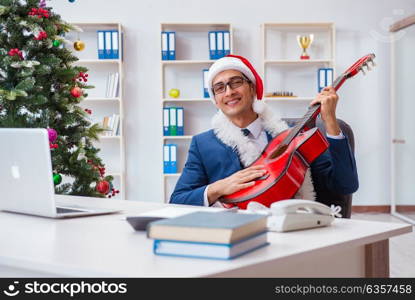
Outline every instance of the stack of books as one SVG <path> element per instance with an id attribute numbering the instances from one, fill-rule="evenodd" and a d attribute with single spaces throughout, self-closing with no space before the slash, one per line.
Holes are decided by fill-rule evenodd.
<path id="1" fill-rule="evenodd" d="M 118 136 L 120 133 L 120 117 L 118 114 L 114 114 L 111 116 L 105 116 L 102 122 L 102 127 L 103 127 L 105 131 L 102 134 L 102 136 Z"/>
<path id="2" fill-rule="evenodd" d="M 208 212 L 200 211 L 173 218 L 152 222 L 147 226 L 147 237 L 154 239 L 153 252 L 158 255 L 179 256 L 200 258 L 223 259 L 232 259 L 259 248 L 268 245 L 267 238 L 267 217 L 263 215 L 242 213 L 235 213 L 226 211 L 222 212 Z"/>
<path id="3" fill-rule="evenodd" d="M 113 73 L 109 73 L 107 77 L 106 92 L 106 98 L 114 98 L 118 97 L 119 93 L 118 89 L 119 87 L 119 73 L 117 72 Z"/>

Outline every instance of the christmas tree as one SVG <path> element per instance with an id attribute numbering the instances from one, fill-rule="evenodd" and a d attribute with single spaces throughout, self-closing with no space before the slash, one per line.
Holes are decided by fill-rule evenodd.
<path id="1" fill-rule="evenodd" d="M 71 51 L 62 46 L 70 42 L 64 38 L 65 33 L 77 29 L 64 21 L 46 5 L 45 0 L 0 0 L 0 127 L 17 128 L 43 128 L 48 129 L 54 175 L 55 193 L 62 194 L 103 197 L 112 197 L 118 192 L 112 187 L 113 176 L 105 176 L 104 164 L 98 156 L 99 149 L 95 148 L 92 142 L 98 139 L 103 129 L 97 124 L 92 124 L 87 117 L 91 110 L 81 108 L 79 104 L 88 94 L 84 91 L 94 87 L 86 84 L 88 71 L 85 67 L 72 65 L 78 59 Z M 66 183 L 61 183 L 63 176 L 68 179 Z"/>

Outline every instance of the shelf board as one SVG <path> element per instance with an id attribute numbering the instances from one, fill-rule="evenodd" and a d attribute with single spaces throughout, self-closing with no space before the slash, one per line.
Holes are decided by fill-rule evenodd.
<path id="1" fill-rule="evenodd" d="M 168 23 L 161 23 L 162 26 L 174 26 L 193 27 L 201 27 L 220 26 L 224 26 L 222 27 L 229 26 L 230 28 L 231 24 L 232 23 L 216 23 L 202 22 L 194 23 L 190 22 L 176 23 L 170 23 L 166 22 Z"/>
<path id="2" fill-rule="evenodd" d="M 187 140 L 192 139 L 193 136 L 191 135 L 184 135 L 182 136 L 163 136 L 163 140 L 178 139 L 182 139 Z"/>
<path id="3" fill-rule="evenodd" d="M 264 26 L 267 27 L 291 27 L 296 28 L 309 27 L 313 27 L 330 28 L 335 24 L 333 23 L 310 23 L 304 22 L 306 23 L 264 23 Z"/>
<path id="4" fill-rule="evenodd" d="M 122 173 L 118 172 L 107 171 L 106 169 L 105 174 L 106 175 L 110 175 L 114 177 L 121 177 L 122 175 Z"/>
<path id="5" fill-rule="evenodd" d="M 120 23 L 112 22 L 101 22 L 103 23 L 97 22 L 72 22 L 69 24 L 74 25 L 81 27 L 82 26 L 95 27 L 100 26 L 98 27 L 113 26 L 118 26 L 122 24 Z"/>
<path id="6" fill-rule="evenodd" d="M 232 25 L 229 23 L 161 23 L 161 31 L 170 31 L 170 30 L 174 31 L 185 32 L 195 32 L 206 33 L 213 30 L 227 30 L 231 31 Z"/>
<path id="7" fill-rule="evenodd" d="M 266 60 L 265 59 L 264 64 L 314 64 L 329 63 L 333 63 L 333 60 L 331 59 L 316 59 L 302 60 L 298 59 L 300 60 Z"/>
<path id="8" fill-rule="evenodd" d="M 164 173 L 163 175 L 165 178 L 168 177 L 178 177 L 182 174 L 180 173 L 176 173 L 168 174 Z"/>
<path id="9" fill-rule="evenodd" d="M 263 99 L 266 101 L 275 102 L 279 102 L 277 101 L 284 102 L 292 102 L 307 101 L 311 101 L 315 98 L 311 97 L 264 97 Z"/>
<path id="10" fill-rule="evenodd" d="M 109 140 L 114 139 L 118 140 L 122 137 L 118 135 L 116 136 L 99 136 L 100 141 L 101 139 L 104 140 Z"/>
<path id="11" fill-rule="evenodd" d="M 78 64 L 99 64 L 116 63 L 121 63 L 121 60 L 119 59 L 82 59 L 75 62 L 73 63 Z"/>
<path id="12" fill-rule="evenodd" d="M 162 65 L 181 65 L 198 64 L 212 64 L 217 60 L 162 60 Z"/>
<path id="13" fill-rule="evenodd" d="M 107 102 L 115 101 L 119 102 L 120 100 L 120 98 L 115 98 L 95 97 L 91 98 L 90 96 L 90 98 L 86 98 L 82 100 L 82 102 L 86 101 L 91 102 L 96 102 L 94 101 L 99 102 L 97 101 L 102 102 L 100 101 Z"/>
<path id="14" fill-rule="evenodd" d="M 162 101 L 165 102 L 211 102 L 211 99 L 209 98 L 163 98 Z"/>

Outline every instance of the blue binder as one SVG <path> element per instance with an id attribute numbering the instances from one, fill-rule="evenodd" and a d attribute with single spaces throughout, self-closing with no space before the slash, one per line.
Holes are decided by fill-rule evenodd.
<path id="1" fill-rule="evenodd" d="M 119 35 L 118 30 L 113 30 L 111 31 L 112 41 L 112 56 L 111 54 L 112 59 L 119 59 Z"/>
<path id="2" fill-rule="evenodd" d="M 111 59 L 112 57 L 112 35 L 111 31 L 104 31 L 104 38 L 105 42 L 104 43 L 104 58 L 107 59 Z"/>
<path id="3" fill-rule="evenodd" d="M 331 86 L 333 83 L 333 68 L 327 68 L 326 71 L 326 86 Z"/>
<path id="4" fill-rule="evenodd" d="M 217 48 L 216 35 L 215 31 L 211 31 L 208 33 L 209 45 L 209 56 L 211 60 L 216 59 L 217 57 Z"/>
<path id="5" fill-rule="evenodd" d="M 98 59 L 104 59 L 105 57 L 105 52 L 104 54 L 105 48 L 105 42 L 104 35 L 104 31 L 100 30 L 98 30 L 97 33 L 97 43 L 98 55 Z"/>
<path id="6" fill-rule="evenodd" d="M 217 57 L 218 59 L 223 57 L 224 55 L 224 35 L 223 31 L 218 31 L 216 32 L 217 50 Z"/>
<path id="7" fill-rule="evenodd" d="M 162 56 L 162 60 L 168 60 L 168 33 L 166 32 L 162 32 L 161 35 L 161 42 Z"/>
<path id="8" fill-rule="evenodd" d="M 170 170 L 170 149 L 169 145 L 163 145 L 163 172 L 166 174 L 171 173 Z"/>
<path id="9" fill-rule="evenodd" d="M 319 68 L 318 71 L 318 92 L 322 92 L 321 91 L 324 87 L 332 85 L 333 81 L 333 69 L 331 68 Z"/>
<path id="10" fill-rule="evenodd" d="M 223 34 L 224 40 L 224 54 L 225 56 L 230 54 L 230 32 L 228 31 L 224 31 L 224 36 Z"/>
<path id="11" fill-rule="evenodd" d="M 169 144 L 170 150 L 170 158 L 169 163 L 170 161 L 169 172 L 172 173 L 177 173 L 177 145 L 175 144 Z"/>
<path id="12" fill-rule="evenodd" d="M 169 110 L 169 135 L 173 136 L 177 136 L 177 108 L 175 107 L 170 107 Z"/>
<path id="13" fill-rule="evenodd" d="M 170 134 L 169 128 L 170 118 L 170 112 L 169 108 L 165 108 L 167 107 L 163 108 L 163 135 L 165 136 L 169 136 Z"/>
<path id="14" fill-rule="evenodd" d="M 176 58 L 176 39 L 175 32 L 169 32 L 168 35 L 168 48 L 169 52 L 168 57 L 169 60 L 175 60 Z"/>
<path id="15" fill-rule="evenodd" d="M 210 97 L 209 94 L 208 87 L 209 89 L 207 80 L 208 78 L 208 71 L 210 70 L 206 69 L 203 69 L 203 96 L 204 98 L 208 98 Z"/>
<path id="16" fill-rule="evenodd" d="M 184 135 L 184 111 L 183 107 L 177 107 L 177 135 L 182 136 Z"/>

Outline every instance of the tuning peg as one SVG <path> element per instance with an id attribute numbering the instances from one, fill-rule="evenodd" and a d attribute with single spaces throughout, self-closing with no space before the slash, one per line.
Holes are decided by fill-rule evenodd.
<path id="1" fill-rule="evenodd" d="M 369 65 L 370 64 L 365 64 L 365 65 L 367 69 L 367 71 L 371 71 L 371 69 Z"/>
<path id="2" fill-rule="evenodd" d="M 366 74 L 363 68 L 361 67 L 358 69 L 364 74 L 362 75 L 366 75 Z"/>
<path id="3" fill-rule="evenodd" d="M 377 64 L 373 61 L 375 60 L 370 60 L 372 64 L 372 67 L 375 67 L 376 65 Z"/>

